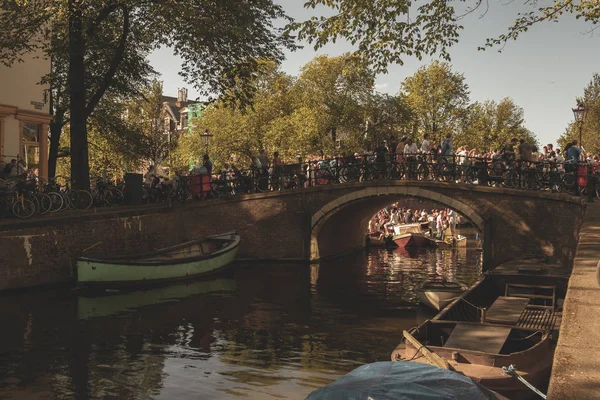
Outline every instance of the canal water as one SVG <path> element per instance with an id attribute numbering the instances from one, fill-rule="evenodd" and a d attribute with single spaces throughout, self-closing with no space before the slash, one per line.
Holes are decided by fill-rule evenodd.
<path id="1" fill-rule="evenodd" d="M 226 275 L 216 279 L 182 284 L 135 293 L 114 293 L 99 298 L 77 296 L 67 289 L 53 289 L 0 296 L 0 399 L 303 399 L 311 392 L 365 363 L 388 360 L 391 352 L 401 340 L 403 329 L 410 329 L 434 314 L 417 305 L 415 286 L 429 279 L 448 279 L 472 285 L 481 274 L 480 252 L 472 248 L 459 250 L 429 250 L 413 253 L 372 249 L 318 265 L 237 265 Z"/>

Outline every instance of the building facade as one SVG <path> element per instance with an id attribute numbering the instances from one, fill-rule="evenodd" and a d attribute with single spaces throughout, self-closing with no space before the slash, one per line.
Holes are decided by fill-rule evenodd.
<path id="1" fill-rule="evenodd" d="M 49 124 L 52 119 L 50 114 L 49 105 L 45 98 L 45 93 L 49 87 L 39 84 L 42 77 L 50 72 L 50 60 L 43 58 L 42 53 L 25 55 L 23 62 L 14 64 L 10 67 L 0 66 L 0 167 L 14 159 L 23 159 L 28 169 L 34 172 L 40 177 L 47 178 L 48 170 L 48 138 Z"/>
<path id="2" fill-rule="evenodd" d="M 191 133 L 195 123 L 199 119 L 201 114 L 205 107 L 205 103 L 197 101 L 188 100 L 188 91 L 186 88 L 178 89 L 178 97 L 163 96 L 163 115 L 165 131 L 173 135 L 179 135 L 185 132 Z"/>

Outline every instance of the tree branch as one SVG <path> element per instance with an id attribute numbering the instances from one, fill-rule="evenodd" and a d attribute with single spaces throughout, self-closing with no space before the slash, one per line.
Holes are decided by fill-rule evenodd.
<path id="1" fill-rule="evenodd" d="M 94 20 L 90 22 L 88 27 L 86 31 L 87 36 L 89 37 L 93 36 L 96 30 L 103 21 L 114 11 L 118 8 L 118 4 L 112 3 L 102 8 Z"/>
<path id="2" fill-rule="evenodd" d="M 129 10 L 127 7 L 123 7 L 123 32 L 109 68 L 104 76 L 104 77 L 100 86 L 90 99 L 90 100 L 86 107 L 86 117 L 89 117 L 92 113 L 102 97 L 111 84 L 120 65 L 124 57 L 127 40 L 130 29 L 130 19 Z"/>

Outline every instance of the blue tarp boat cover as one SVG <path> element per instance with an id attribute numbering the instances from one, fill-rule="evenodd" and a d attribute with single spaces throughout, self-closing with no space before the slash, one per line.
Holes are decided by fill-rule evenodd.
<path id="1" fill-rule="evenodd" d="M 324 387 L 310 394 L 306 400 L 452 400 L 499 400 L 505 398 L 473 382 L 470 378 L 455 372 L 424 364 L 409 362 L 393 362 L 378 362 L 362 366 Z"/>

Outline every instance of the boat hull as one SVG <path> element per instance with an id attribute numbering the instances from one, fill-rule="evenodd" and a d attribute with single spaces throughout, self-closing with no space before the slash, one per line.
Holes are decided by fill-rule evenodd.
<path id="1" fill-rule="evenodd" d="M 400 247 L 406 248 L 421 247 L 425 247 L 431 245 L 431 239 L 422 234 L 408 233 L 394 238 L 394 242 Z"/>
<path id="2" fill-rule="evenodd" d="M 462 294 L 462 291 L 437 291 L 421 290 L 417 290 L 417 296 L 421 303 L 437 311 L 440 311 L 450 304 L 454 300 Z"/>
<path id="3" fill-rule="evenodd" d="M 230 245 L 215 253 L 193 258 L 175 259 L 171 261 L 155 261 L 147 262 L 143 259 L 139 260 L 132 258 L 116 259 L 112 260 L 108 259 L 104 260 L 81 258 L 77 261 L 78 288 L 118 288 L 159 284 L 163 282 L 179 281 L 214 274 L 218 272 L 236 259 L 239 242 L 239 236 L 235 235 Z"/>
<path id="4" fill-rule="evenodd" d="M 497 326 L 501 328 L 509 329 L 519 334 L 514 336 L 510 335 L 505 345 L 523 346 L 515 351 L 508 351 L 502 354 L 476 349 L 469 349 L 447 346 L 447 342 L 436 336 L 447 334 L 452 331 L 455 322 L 447 322 L 427 321 L 418 328 L 411 330 L 411 334 L 421 343 L 427 343 L 427 349 L 443 359 L 457 372 L 464 374 L 476 382 L 511 399 L 527 399 L 531 397 L 532 392 L 516 379 L 503 373 L 502 366 L 516 365 L 519 374 L 535 386 L 543 387 L 551 370 L 555 345 L 550 336 L 534 329 L 524 329 L 507 326 Z M 391 355 L 392 362 L 400 359 L 409 360 L 413 362 L 432 364 L 429 360 L 420 353 L 420 347 L 407 341 L 396 348 Z M 483 333 L 479 339 L 476 335 L 464 338 L 462 342 L 478 341 L 486 347 L 492 346 L 493 340 L 488 333 Z M 469 331 L 481 327 L 488 327 L 490 324 L 465 323 Z M 530 340 L 529 344 L 523 344 L 526 340 Z M 442 345 L 437 341 L 442 340 Z"/>

